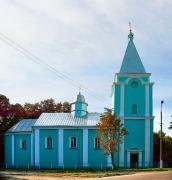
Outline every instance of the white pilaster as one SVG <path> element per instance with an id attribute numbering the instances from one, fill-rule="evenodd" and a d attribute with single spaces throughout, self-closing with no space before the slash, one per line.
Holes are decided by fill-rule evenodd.
<path id="1" fill-rule="evenodd" d="M 15 158 L 14 147 L 14 134 L 11 135 L 12 139 L 11 138 L 12 142 L 12 164 L 14 167 L 14 164 L 15 160 L 14 162 Z"/>
<path id="2" fill-rule="evenodd" d="M 146 97 L 145 102 L 146 100 L 145 114 L 146 118 L 145 119 L 145 167 L 148 167 L 150 162 L 150 119 L 149 115 L 150 117 L 149 106 L 149 84 L 146 84 L 145 87 Z"/>
<path id="3" fill-rule="evenodd" d="M 88 166 L 88 129 L 83 129 L 83 166 L 86 167 Z"/>
<path id="4" fill-rule="evenodd" d="M 149 110 L 149 84 L 147 84 L 145 85 L 146 97 L 146 105 L 145 109 L 146 109 L 145 115 L 148 116 L 150 115 Z"/>
<path id="5" fill-rule="evenodd" d="M 121 122 L 124 126 L 124 99 L 125 85 L 123 84 L 121 84 L 120 89 L 120 112 Z M 124 167 L 124 137 L 122 140 L 123 142 L 120 146 L 119 163 L 119 166 L 122 167 Z"/>
<path id="6" fill-rule="evenodd" d="M 124 89 L 125 85 L 123 84 L 121 84 L 120 89 L 120 116 L 124 116 Z"/>
<path id="7" fill-rule="evenodd" d="M 31 134 L 31 165 L 33 165 L 33 134 Z"/>
<path id="8" fill-rule="evenodd" d="M 127 167 L 130 168 L 130 152 L 128 150 L 127 155 Z"/>
<path id="9" fill-rule="evenodd" d="M 63 167 L 64 165 L 64 148 L 63 150 L 64 147 L 63 142 L 64 130 L 63 129 L 59 129 L 58 138 L 58 156 L 59 162 L 58 163 L 60 167 Z"/>
<path id="10" fill-rule="evenodd" d="M 111 156 L 107 156 L 107 167 L 112 167 L 112 165 Z"/>
<path id="11" fill-rule="evenodd" d="M 39 154 L 40 151 L 40 147 L 39 149 L 40 143 L 39 130 L 40 129 L 35 129 L 35 166 L 40 166 L 40 152 Z"/>
<path id="12" fill-rule="evenodd" d="M 138 157 L 139 161 L 139 168 L 143 167 L 142 166 L 142 152 L 140 150 L 139 155 L 139 159 Z"/>

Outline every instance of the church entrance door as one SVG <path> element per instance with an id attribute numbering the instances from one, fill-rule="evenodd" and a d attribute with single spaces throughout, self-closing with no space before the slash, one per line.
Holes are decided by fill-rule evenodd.
<path id="1" fill-rule="evenodd" d="M 131 153 L 130 156 L 130 167 L 133 168 L 138 168 L 138 153 Z"/>

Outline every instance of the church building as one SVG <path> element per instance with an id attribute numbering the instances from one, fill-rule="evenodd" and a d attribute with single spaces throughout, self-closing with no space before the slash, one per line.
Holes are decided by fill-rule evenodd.
<path id="1" fill-rule="evenodd" d="M 83 95 L 79 92 L 75 102 L 71 104 L 72 108 L 72 113 L 42 113 L 38 119 L 23 119 L 7 131 L 5 135 L 5 165 L 7 168 L 14 167 L 20 167 L 55 168 L 82 168 L 86 167 L 97 168 L 104 168 L 111 167 L 111 158 L 105 155 L 103 150 L 97 137 L 96 126 L 100 119 L 100 113 L 88 112 L 87 107 L 88 105 Z M 121 167 L 135 168 L 152 167 L 153 163 L 153 100 L 152 93 L 153 83 L 149 81 L 151 74 L 146 72 L 133 41 L 134 36 L 131 30 L 128 36 L 128 44 L 122 63 L 120 70 L 115 76 L 112 87 L 112 106 L 113 112 L 119 116 L 124 126 L 128 130 L 128 135 L 124 137 L 123 142 L 120 146 L 120 152 L 115 154 L 114 162 L 116 166 Z"/>

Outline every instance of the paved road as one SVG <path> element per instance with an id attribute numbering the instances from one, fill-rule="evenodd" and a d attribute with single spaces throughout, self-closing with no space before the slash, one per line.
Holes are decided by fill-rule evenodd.
<path id="1" fill-rule="evenodd" d="M 22 180 L 20 179 L 27 180 L 172 180 L 172 171 L 166 171 L 164 172 L 148 172 L 138 173 L 131 175 L 115 176 L 111 177 L 97 178 L 87 178 L 69 177 L 45 177 L 27 176 L 15 175 L 9 177 L 11 178 L 3 178 L 3 180 Z"/>

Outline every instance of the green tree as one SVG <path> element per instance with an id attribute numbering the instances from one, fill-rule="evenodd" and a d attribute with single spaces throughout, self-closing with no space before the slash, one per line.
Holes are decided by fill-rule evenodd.
<path id="1" fill-rule="evenodd" d="M 71 107 L 69 103 L 70 102 L 64 102 L 62 107 L 64 108 L 62 108 L 63 112 L 67 113 L 71 112 Z"/>
<path id="2" fill-rule="evenodd" d="M 164 165 L 168 167 L 172 167 L 172 137 L 168 136 L 164 133 L 162 135 L 162 153 L 164 164 Z M 156 132 L 158 133 L 154 133 L 153 140 L 154 140 L 153 149 L 153 158 L 154 162 L 159 162 L 160 154 L 160 132 Z"/>
<path id="3" fill-rule="evenodd" d="M 6 96 L 2 95 L 0 95 L 0 165 L 3 163 L 4 159 L 4 133 L 15 124 L 19 121 L 21 113 L 22 112 L 23 112 L 22 106 L 19 104 L 11 105 L 8 98 Z"/>
<path id="4" fill-rule="evenodd" d="M 98 134 L 98 136 L 101 142 L 102 147 L 106 155 L 111 156 L 112 168 L 113 170 L 115 166 L 114 161 L 114 154 L 119 151 L 119 145 L 123 143 L 123 137 L 128 134 L 127 130 L 124 128 L 119 117 L 118 118 L 116 114 L 113 115 L 111 109 L 106 109 L 106 111 L 101 115 L 100 120 L 96 127 Z"/>

